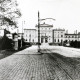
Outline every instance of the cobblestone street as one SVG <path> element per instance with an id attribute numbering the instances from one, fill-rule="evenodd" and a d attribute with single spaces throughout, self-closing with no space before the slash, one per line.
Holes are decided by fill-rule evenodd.
<path id="1" fill-rule="evenodd" d="M 0 80 L 80 80 L 80 59 L 78 58 L 71 58 L 62 56 L 56 53 L 54 53 L 47 49 L 45 51 L 43 48 L 42 53 L 43 54 L 27 54 L 27 51 L 25 50 L 24 49 L 25 53 L 19 54 L 21 52 L 18 52 L 18 54 L 16 53 L 10 56 L 0 60 Z"/>

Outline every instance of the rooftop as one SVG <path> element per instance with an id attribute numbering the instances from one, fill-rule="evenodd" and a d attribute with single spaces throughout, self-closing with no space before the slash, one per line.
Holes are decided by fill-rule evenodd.
<path id="1" fill-rule="evenodd" d="M 67 34 L 64 35 L 80 35 L 78 34 L 72 34 L 67 33 Z"/>
<path id="2" fill-rule="evenodd" d="M 53 29 L 53 31 L 65 31 L 65 29 Z"/>
<path id="3" fill-rule="evenodd" d="M 37 30 L 35 29 L 23 29 L 26 30 Z"/>
<path id="4" fill-rule="evenodd" d="M 40 27 L 53 27 L 53 25 L 42 23 L 44 24 L 40 24 Z M 38 27 L 38 25 L 34 26 L 37 27 Z"/>

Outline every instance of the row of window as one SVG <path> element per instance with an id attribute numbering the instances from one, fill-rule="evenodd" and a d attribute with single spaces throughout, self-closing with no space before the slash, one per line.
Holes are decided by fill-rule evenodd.
<path id="1" fill-rule="evenodd" d="M 54 32 L 57 33 L 64 33 L 62 32 Z"/>
<path id="2" fill-rule="evenodd" d="M 27 40 L 27 39 L 25 40 L 31 42 L 31 40 L 32 39 Z M 34 38 L 32 41 L 33 42 L 34 42 Z"/>
<path id="3" fill-rule="evenodd" d="M 66 36 L 66 38 L 78 38 L 78 36 Z"/>
<path id="4" fill-rule="evenodd" d="M 60 43 L 58 42 L 63 42 L 62 38 L 61 40 L 57 39 L 59 40 L 55 39 L 54 41 Z"/>
<path id="5" fill-rule="evenodd" d="M 61 37 L 62 39 L 63 35 L 59 35 L 54 37 L 59 37 L 57 38 Z"/>

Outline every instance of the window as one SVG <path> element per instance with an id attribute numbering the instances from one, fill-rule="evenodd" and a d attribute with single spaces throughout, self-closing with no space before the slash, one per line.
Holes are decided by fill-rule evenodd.
<path id="1" fill-rule="evenodd" d="M 59 43 L 59 38 L 58 41 Z"/>
<path id="2" fill-rule="evenodd" d="M 74 36 L 71 37 L 74 38 Z"/>
<path id="3" fill-rule="evenodd" d="M 31 37 L 31 34 L 28 36 Z"/>
<path id="4" fill-rule="evenodd" d="M 56 43 L 56 38 L 55 41 Z"/>
<path id="5" fill-rule="evenodd" d="M 33 41 L 34 43 L 34 38 Z"/>
<path id="6" fill-rule="evenodd" d="M 60 36 L 63 37 L 63 35 Z"/>
<path id="7" fill-rule="evenodd" d="M 31 40 L 32 39 L 29 39 L 29 43 Z"/>

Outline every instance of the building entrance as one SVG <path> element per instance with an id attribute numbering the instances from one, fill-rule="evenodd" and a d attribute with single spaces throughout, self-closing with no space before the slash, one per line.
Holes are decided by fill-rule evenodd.
<path id="1" fill-rule="evenodd" d="M 48 37 L 46 36 L 42 36 L 41 39 L 41 43 L 47 43 L 48 41 Z"/>

